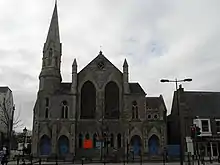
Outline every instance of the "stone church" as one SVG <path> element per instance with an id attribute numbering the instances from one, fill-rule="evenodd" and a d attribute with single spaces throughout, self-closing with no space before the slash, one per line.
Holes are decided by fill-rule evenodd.
<path id="1" fill-rule="evenodd" d="M 121 71 L 108 60 L 101 50 L 95 59 L 94 59 L 80 71 L 77 70 L 77 63 L 76 59 L 73 60 L 72 69 L 72 82 L 63 82 L 60 71 L 62 50 L 62 45 L 60 41 L 57 8 L 57 3 L 55 5 L 51 21 L 46 41 L 43 48 L 42 68 L 39 77 L 39 88 L 36 102 L 34 108 L 33 122 L 32 151 L 33 156 L 49 157 L 54 155 L 67 157 L 68 156 L 77 156 L 75 157 L 87 156 L 93 158 L 102 158 L 115 152 L 120 156 L 130 155 L 132 153 L 134 158 L 141 155 L 148 158 L 161 156 L 166 145 L 166 107 L 162 96 L 156 97 L 147 97 L 145 92 L 139 83 L 135 82 L 129 82 L 129 67 L 125 58 Z M 85 139 L 89 139 L 92 144 L 92 148 L 84 149 L 84 143 Z"/>

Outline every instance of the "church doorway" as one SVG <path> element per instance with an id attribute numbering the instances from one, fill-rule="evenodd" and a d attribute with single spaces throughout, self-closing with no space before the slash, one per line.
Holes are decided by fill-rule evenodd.
<path id="1" fill-rule="evenodd" d="M 50 154 L 51 152 L 51 142 L 50 138 L 46 135 L 43 135 L 40 140 L 40 153 L 41 155 L 45 155 L 45 156 Z"/>
<path id="2" fill-rule="evenodd" d="M 155 134 L 151 136 L 148 142 L 149 149 L 149 153 L 152 155 L 158 155 L 159 153 L 159 147 L 160 145 L 158 136 L 156 136 Z"/>
<path id="3" fill-rule="evenodd" d="M 61 135 L 58 141 L 58 145 L 59 153 L 61 155 L 65 155 L 69 153 L 69 140 L 66 136 L 62 135 L 62 137 Z"/>
<path id="4" fill-rule="evenodd" d="M 140 136 L 136 135 L 134 135 L 131 139 L 131 144 L 130 142 L 133 152 L 133 154 L 136 156 L 141 154 L 141 140 Z"/>

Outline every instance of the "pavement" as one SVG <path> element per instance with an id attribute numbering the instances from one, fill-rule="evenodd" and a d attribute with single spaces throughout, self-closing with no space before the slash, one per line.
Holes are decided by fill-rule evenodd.
<path id="1" fill-rule="evenodd" d="M 121 163 L 105 163 L 107 165 L 160 165 L 164 165 L 163 163 L 157 162 L 142 162 L 142 164 L 140 162 L 136 163 L 130 162 L 128 164 L 126 163 L 124 164 L 123 162 Z M 78 164 L 79 165 L 83 163 L 76 163 L 74 164 L 70 162 L 58 162 L 58 165 L 74 165 Z M 42 162 L 41 165 L 56 165 L 56 163 L 54 162 Z M 178 162 L 169 162 L 164 164 L 167 165 L 180 165 L 180 163 Z M 219 165 L 220 163 L 216 162 L 210 163 L 211 162 L 206 162 L 205 165 Z M 103 163 L 86 163 L 84 164 L 95 165 L 100 165 L 105 164 Z M 17 165 L 17 162 L 16 161 L 12 161 L 7 164 L 9 165 Z M 191 163 L 190 165 L 198 165 L 197 161 L 196 163 L 195 161 L 194 164 Z M 185 162 L 184 165 L 188 165 L 188 162 Z M 31 163 L 30 162 L 26 162 L 27 165 Z M 37 165 L 40 163 L 36 163 L 33 165 Z M 21 161 L 20 164 L 21 165 L 22 165 Z M 200 165 L 202 165 L 201 162 Z"/>

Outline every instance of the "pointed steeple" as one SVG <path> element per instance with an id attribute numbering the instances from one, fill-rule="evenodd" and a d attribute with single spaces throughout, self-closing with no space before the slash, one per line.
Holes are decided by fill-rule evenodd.
<path id="1" fill-rule="evenodd" d="M 124 61 L 123 67 L 128 67 L 128 64 L 126 58 Z"/>
<path id="2" fill-rule="evenodd" d="M 72 65 L 72 73 L 77 73 L 77 62 L 75 57 L 73 64 Z"/>
<path id="3" fill-rule="evenodd" d="M 58 44 L 60 44 L 59 26 L 58 21 L 57 5 L 57 2 L 55 2 L 55 6 L 53 12 L 52 18 L 50 24 L 48 33 L 45 45 L 44 50 L 48 48 L 49 44 L 52 42 Z"/>
<path id="4" fill-rule="evenodd" d="M 61 64 L 62 48 L 62 44 L 60 43 L 59 28 L 58 19 L 57 6 L 57 2 L 55 2 L 55 6 L 53 12 L 52 18 L 50 23 L 49 30 L 47 36 L 45 44 L 44 42 L 43 54 L 42 63 L 42 67 L 41 72 L 39 77 L 40 79 L 40 90 L 51 90 L 51 91 L 55 90 L 59 87 L 62 80 L 61 74 L 60 71 Z M 53 81 L 51 81 L 51 77 L 53 77 Z M 52 88 L 53 86 L 53 90 Z"/>
<path id="5" fill-rule="evenodd" d="M 77 62 L 75 57 L 72 65 L 73 66 L 77 66 Z"/>

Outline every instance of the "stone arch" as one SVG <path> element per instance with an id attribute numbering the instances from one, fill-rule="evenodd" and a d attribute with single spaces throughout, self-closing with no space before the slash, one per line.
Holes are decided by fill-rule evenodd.
<path id="1" fill-rule="evenodd" d="M 93 119 L 95 118 L 96 104 L 96 89 L 94 85 L 91 81 L 86 81 L 83 85 L 81 89 L 81 113 L 80 118 L 83 119 Z"/>
<path id="2" fill-rule="evenodd" d="M 140 136 L 139 135 L 135 135 L 131 137 L 130 146 L 132 148 L 134 155 L 140 155 L 141 151 L 142 144 L 142 140 Z"/>
<path id="3" fill-rule="evenodd" d="M 47 125 L 43 127 L 43 128 L 40 132 L 40 137 L 39 135 L 40 139 L 43 135 L 48 135 L 46 136 L 51 137 L 51 134 L 49 129 Z"/>
<path id="4" fill-rule="evenodd" d="M 40 155 L 45 155 L 45 156 L 50 154 L 51 152 L 51 140 L 47 135 L 43 135 L 40 139 Z"/>
<path id="5" fill-rule="evenodd" d="M 105 118 L 110 119 L 118 119 L 119 117 L 119 108 L 120 96 L 119 96 L 120 94 L 118 84 L 113 81 L 111 81 L 107 83 L 105 87 Z"/>
<path id="6" fill-rule="evenodd" d="M 159 137 L 156 135 L 154 134 L 149 138 L 148 143 L 149 149 L 149 153 L 152 155 L 158 155 L 159 153 L 160 144 Z"/>
<path id="7" fill-rule="evenodd" d="M 158 130 L 154 125 L 150 130 L 148 135 L 148 139 L 153 135 L 155 134 L 160 140 L 160 134 Z"/>
<path id="8" fill-rule="evenodd" d="M 59 137 L 58 142 L 58 150 L 60 155 L 65 155 L 69 153 L 69 147 L 70 149 L 69 144 L 69 140 L 67 136 L 63 135 Z"/>
<path id="9" fill-rule="evenodd" d="M 64 135 L 68 137 L 69 140 L 70 138 L 70 134 L 68 130 L 67 130 L 65 126 L 63 126 L 60 131 L 59 134 L 58 138 L 59 138 Z"/>
<path id="10" fill-rule="evenodd" d="M 120 133 L 118 134 L 117 135 L 117 148 L 121 148 L 122 146 L 122 137 Z"/>
<path id="11" fill-rule="evenodd" d="M 130 139 L 129 139 L 131 142 L 131 137 L 136 136 L 134 135 L 138 135 L 142 140 L 142 134 L 140 130 L 136 127 L 132 129 L 130 135 Z"/>

